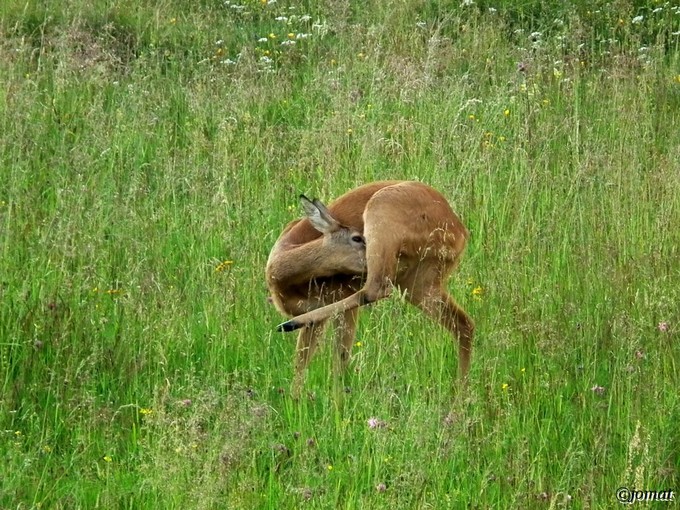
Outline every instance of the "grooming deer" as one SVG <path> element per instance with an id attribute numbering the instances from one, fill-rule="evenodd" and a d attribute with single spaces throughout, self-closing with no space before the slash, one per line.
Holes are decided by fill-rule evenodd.
<path id="1" fill-rule="evenodd" d="M 326 207 L 318 200 L 311 201 L 301 195 L 306 218 L 289 223 L 271 250 L 266 269 L 266 279 L 274 304 L 281 313 L 294 317 L 278 326 L 279 332 L 301 329 L 297 341 L 293 394 L 298 396 L 303 383 L 304 372 L 316 347 L 319 336 L 328 318 L 336 318 L 337 352 L 343 369 L 348 364 L 355 335 L 357 316 L 359 307 L 388 297 L 394 287 L 398 287 L 407 300 L 443 326 L 459 339 L 459 375 L 464 381 L 469 371 L 474 324 L 472 320 L 447 292 L 446 281 L 457 266 L 470 234 L 443 196 L 432 187 L 416 181 L 380 181 L 363 185 L 344 194 Z"/>

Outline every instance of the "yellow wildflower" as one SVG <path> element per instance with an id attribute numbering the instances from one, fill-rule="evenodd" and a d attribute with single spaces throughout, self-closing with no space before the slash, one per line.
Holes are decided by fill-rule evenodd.
<path id="1" fill-rule="evenodd" d="M 225 260 L 216 266 L 215 271 L 216 272 L 221 272 L 225 270 L 234 263 L 232 260 Z"/>

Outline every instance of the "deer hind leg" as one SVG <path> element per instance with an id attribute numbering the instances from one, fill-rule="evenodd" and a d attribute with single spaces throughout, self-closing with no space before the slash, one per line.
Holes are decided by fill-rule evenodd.
<path id="1" fill-rule="evenodd" d="M 337 367 L 340 372 L 344 373 L 348 366 L 351 357 L 351 353 L 355 338 L 357 320 L 358 316 L 358 308 L 345 311 L 343 315 L 335 318 L 335 331 Z"/>
<path id="2" fill-rule="evenodd" d="M 454 337 L 458 339 L 459 347 L 459 364 L 458 371 L 460 379 L 465 381 L 469 372 L 474 326 L 474 322 L 470 317 L 441 286 L 441 280 L 438 276 L 431 280 L 430 285 L 422 285 L 428 281 L 424 274 L 418 286 L 414 286 L 406 295 L 410 302 L 419 308 L 427 315 L 451 332 Z"/>
<path id="3" fill-rule="evenodd" d="M 377 225 L 372 221 L 373 217 L 369 216 L 366 220 L 364 232 L 366 240 L 367 273 L 365 285 L 357 294 L 361 294 L 360 305 L 365 305 L 389 296 L 396 281 L 401 239 L 395 236 L 393 232 L 385 233 L 386 225 Z"/>
<path id="4" fill-rule="evenodd" d="M 439 305 L 438 316 L 440 323 L 459 339 L 459 366 L 458 370 L 461 380 L 466 381 L 470 365 L 472 345 L 472 341 L 474 330 L 474 322 L 470 317 L 455 301 L 449 294 L 444 292 L 437 301 Z"/>
<path id="5" fill-rule="evenodd" d="M 299 333 L 296 346 L 295 361 L 295 373 L 292 388 L 292 393 L 294 398 L 299 398 L 304 382 L 305 371 L 312 357 L 317 346 L 319 337 L 323 331 L 324 327 L 324 322 L 319 323 L 302 328 Z"/>

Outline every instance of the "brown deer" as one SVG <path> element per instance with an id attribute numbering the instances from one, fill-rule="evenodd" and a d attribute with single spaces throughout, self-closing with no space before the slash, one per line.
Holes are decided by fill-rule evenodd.
<path id="1" fill-rule="evenodd" d="M 308 218 L 290 222 L 274 245 L 267 264 L 266 275 L 273 302 L 281 312 L 294 317 L 278 326 L 278 331 L 291 331 L 301 328 L 296 349 L 294 395 L 299 393 L 304 377 L 304 371 L 314 351 L 319 336 L 327 319 L 337 318 L 337 347 L 343 369 L 348 364 L 355 335 L 358 308 L 389 296 L 395 285 L 403 292 L 406 299 L 449 330 L 459 340 L 459 375 L 464 381 L 469 370 L 474 323 L 446 291 L 446 283 L 451 272 L 456 268 L 469 236 L 468 231 L 439 192 L 427 185 L 412 181 L 380 181 L 361 186 L 341 196 L 326 208 L 321 202 L 300 197 Z"/>

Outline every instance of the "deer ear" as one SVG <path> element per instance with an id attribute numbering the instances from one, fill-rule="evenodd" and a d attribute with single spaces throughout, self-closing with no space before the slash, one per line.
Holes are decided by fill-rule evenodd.
<path id="1" fill-rule="evenodd" d="M 323 203 L 316 199 L 312 201 L 303 195 L 300 195 L 301 203 L 305 211 L 305 214 L 314 228 L 324 234 L 328 234 L 337 230 L 340 226 L 338 222 L 336 221 Z"/>

